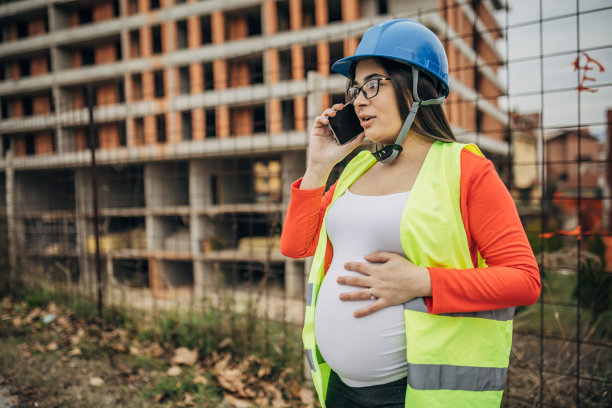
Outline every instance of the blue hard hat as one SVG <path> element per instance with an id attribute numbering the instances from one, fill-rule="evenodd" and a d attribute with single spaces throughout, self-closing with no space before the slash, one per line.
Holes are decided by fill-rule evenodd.
<path id="1" fill-rule="evenodd" d="M 381 22 L 368 29 L 364 34 L 354 55 L 338 60 L 332 66 L 330 70 L 348 77 L 352 65 L 362 59 L 372 57 L 388 58 L 414 66 L 434 80 L 440 97 L 445 97 L 449 94 L 448 73 L 448 60 L 442 44 L 438 37 L 430 30 L 422 24 L 408 19 L 397 19 Z"/>

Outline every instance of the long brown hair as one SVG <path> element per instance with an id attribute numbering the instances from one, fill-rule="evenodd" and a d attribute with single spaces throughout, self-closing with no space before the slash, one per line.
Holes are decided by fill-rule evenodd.
<path id="1" fill-rule="evenodd" d="M 455 142 L 456 140 L 448 121 L 442 109 L 441 105 L 421 105 L 411 129 L 420 134 L 427 137 L 444 142 Z M 408 115 L 413 101 L 412 92 L 412 71 L 409 65 L 386 58 L 375 58 L 377 62 L 383 66 L 391 79 L 395 92 L 398 109 L 403 122 Z M 436 99 L 439 95 L 431 78 L 422 71 L 420 71 L 417 86 L 417 90 L 420 100 Z M 355 75 L 355 68 L 356 64 L 353 64 L 349 73 L 349 84 L 353 83 Z"/>

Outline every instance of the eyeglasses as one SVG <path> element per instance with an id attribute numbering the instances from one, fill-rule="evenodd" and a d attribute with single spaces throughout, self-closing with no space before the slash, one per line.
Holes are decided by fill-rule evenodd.
<path id="1" fill-rule="evenodd" d="M 374 98 L 378 94 L 381 80 L 391 80 L 391 78 L 385 77 L 381 77 L 377 78 L 374 78 L 365 82 L 361 87 L 357 87 L 353 86 L 347 89 L 347 97 L 348 103 L 353 103 L 361 92 L 368 99 Z"/>

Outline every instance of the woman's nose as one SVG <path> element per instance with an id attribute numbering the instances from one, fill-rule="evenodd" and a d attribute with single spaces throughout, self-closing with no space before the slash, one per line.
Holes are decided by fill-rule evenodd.
<path id="1" fill-rule="evenodd" d="M 370 99 L 366 98 L 365 93 L 363 90 L 360 90 L 360 91 L 355 99 L 353 103 L 354 103 L 355 106 L 368 104 Z"/>

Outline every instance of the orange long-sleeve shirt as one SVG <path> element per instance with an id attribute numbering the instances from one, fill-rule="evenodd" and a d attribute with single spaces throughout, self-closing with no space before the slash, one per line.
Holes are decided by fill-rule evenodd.
<path id="1" fill-rule="evenodd" d="M 460 202 L 461 212 L 473 263 L 477 265 L 477 251 L 485 259 L 488 267 L 464 269 L 429 268 L 433 295 L 425 299 L 429 312 L 434 314 L 491 310 L 520 305 L 529 305 L 536 302 L 541 290 L 538 267 L 511 196 L 496 172 L 491 162 L 464 149 L 461 154 L 461 179 Z M 325 187 L 300 191 L 301 178 L 292 185 L 290 203 L 286 215 L 281 238 L 281 250 L 284 255 L 294 258 L 301 258 L 314 255 L 325 212 L 331 202 L 335 188 L 335 184 L 324 194 Z M 333 254 L 333 247 L 328 239 L 325 260 L 325 271 L 329 267 Z"/>

